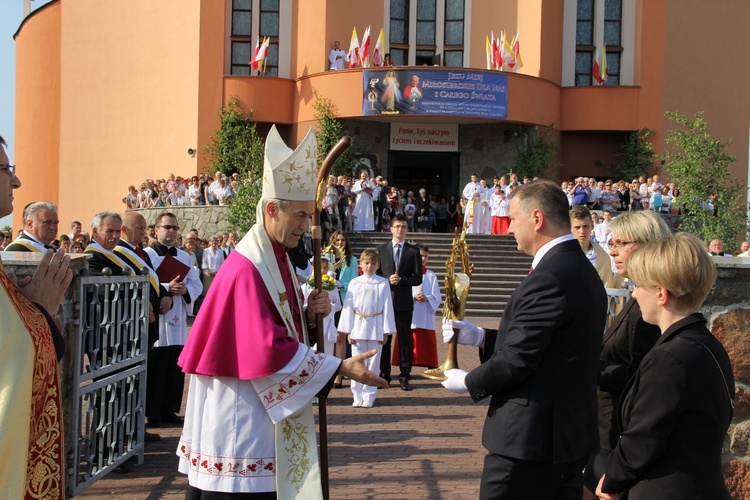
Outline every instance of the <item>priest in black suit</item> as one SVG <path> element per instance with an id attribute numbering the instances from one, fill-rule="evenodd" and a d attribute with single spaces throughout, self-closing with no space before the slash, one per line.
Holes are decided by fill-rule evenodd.
<path id="1" fill-rule="evenodd" d="M 392 221 L 390 230 L 393 236 L 391 241 L 377 246 L 380 258 L 380 267 L 377 273 L 389 280 L 391 288 L 400 356 L 400 369 L 399 380 L 401 389 L 407 391 L 411 390 L 410 382 L 412 363 L 412 343 L 411 324 L 413 309 L 412 287 L 422 284 L 422 264 L 420 252 L 417 248 L 405 241 L 408 232 L 407 219 L 402 215 L 396 215 Z M 386 343 L 383 347 L 380 365 L 380 376 L 390 383 L 391 377 L 391 348 L 392 336 L 388 336 Z"/>
<path id="2" fill-rule="evenodd" d="M 507 304 L 496 336 L 484 335 L 485 331 L 465 321 L 452 325 L 460 329 L 458 343 L 481 345 L 493 355 L 469 374 L 460 370 L 449 370 L 444 385 L 455 393 L 468 392 L 475 402 L 491 397 L 483 433 L 483 444 L 487 449 L 480 489 L 480 499 L 517 498 L 581 499 L 582 495 L 582 469 L 589 455 L 598 448 L 596 387 L 600 346 L 606 318 L 606 294 L 600 279 L 570 232 L 567 199 L 557 185 L 549 181 L 536 181 L 520 188 L 511 195 L 510 211 L 511 225 L 519 250 L 534 257 L 530 273 L 513 293 Z"/>

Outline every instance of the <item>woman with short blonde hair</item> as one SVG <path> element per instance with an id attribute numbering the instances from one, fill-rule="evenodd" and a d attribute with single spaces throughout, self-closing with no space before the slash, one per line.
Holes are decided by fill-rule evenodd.
<path id="1" fill-rule="evenodd" d="M 706 320 L 698 311 L 714 284 L 717 273 L 711 258 L 696 237 L 687 233 L 681 233 L 646 244 L 634 251 L 628 262 L 629 273 L 636 283 L 634 296 L 640 306 L 644 320 L 659 327 L 661 335 L 652 349 L 643 359 L 635 375 L 629 382 L 617 411 L 621 429 L 621 436 L 609 460 L 596 492 L 600 499 L 613 500 L 626 491 L 629 499 L 652 498 L 675 498 L 730 499 L 722 471 L 722 447 L 732 417 L 734 382 L 732 367 L 725 349 L 706 327 Z"/>

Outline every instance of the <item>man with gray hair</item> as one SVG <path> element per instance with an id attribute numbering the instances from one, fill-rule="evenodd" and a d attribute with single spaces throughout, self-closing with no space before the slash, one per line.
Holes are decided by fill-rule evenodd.
<path id="1" fill-rule="evenodd" d="M 43 252 L 49 249 L 54 249 L 52 243 L 57 237 L 58 226 L 59 222 L 56 204 L 49 202 L 40 202 L 31 203 L 25 207 L 23 215 L 23 232 L 11 244 L 6 247 L 5 251 L 32 252 Z"/>
<path id="2" fill-rule="evenodd" d="M 122 218 L 117 212 L 106 211 L 95 215 L 91 223 L 92 233 L 92 240 L 83 253 L 93 256 L 89 261 L 89 269 L 99 274 L 105 268 L 110 268 L 113 275 L 119 276 L 124 274 L 129 275 L 131 271 L 131 267 L 125 262 L 113 251 L 120 241 L 122 224 Z M 127 267 L 128 271 L 124 271 Z"/>

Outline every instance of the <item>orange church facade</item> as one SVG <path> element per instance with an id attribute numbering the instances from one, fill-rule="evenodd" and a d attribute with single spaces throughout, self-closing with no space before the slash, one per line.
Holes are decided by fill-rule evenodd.
<path id="1" fill-rule="evenodd" d="M 733 174 L 747 182 L 750 103 L 744 92 L 748 74 L 741 41 L 750 21 L 750 6 L 738 1 L 709 8 L 698 0 L 379 0 L 365 2 L 336 0 L 144 0 L 100 2 L 96 0 L 55 0 L 28 15 L 16 34 L 16 128 L 15 158 L 24 187 L 17 192 L 14 227 L 20 227 L 20 207 L 34 200 L 55 201 L 60 207 L 61 233 L 74 218 L 87 223 L 99 210 L 125 210 L 122 201 L 128 185 L 174 173 L 187 177 L 205 169 L 202 150 L 219 124 L 218 111 L 234 96 L 252 113 L 263 130 L 276 123 L 290 144 L 300 140 L 314 123 L 313 93 L 332 99 L 349 132 L 356 132 L 359 150 L 370 156 L 387 178 L 406 182 L 407 165 L 429 178 L 430 162 L 441 161 L 435 153 L 398 151 L 388 146 L 393 124 L 452 125 L 456 129 L 458 146 L 441 167 L 444 180 L 432 182 L 444 194 L 460 191 L 470 171 L 506 173 L 512 165 L 512 154 L 535 127 L 553 126 L 561 165 L 555 176 L 560 180 L 579 174 L 605 178 L 626 133 L 646 127 L 658 131 L 652 140 L 659 152 L 670 124 L 663 113 L 672 109 L 688 115 L 704 110 L 710 134 L 731 141 L 730 152 L 737 157 Z M 507 72 L 507 114 L 502 118 L 481 118 L 459 115 L 363 115 L 363 68 L 329 71 L 328 53 L 336 39 L 346 52 L 353 26 L 360 35 L 369 24 L 372 31 L 371 50 L 381 27 L 398 68 L 419 71 L 463 70 L 483 74 L 498 72 L 486 69 L 485 37 L 492 32 L 519 33 L 524 66 L 517 73 Z M 606 41 L 611 78 L 606 85 L 592 87 L 589 67 L 594 49 Z M 247 64 L 259 34 L 271 37 L 270 56 L 266 76 L 257 76 Z"/>

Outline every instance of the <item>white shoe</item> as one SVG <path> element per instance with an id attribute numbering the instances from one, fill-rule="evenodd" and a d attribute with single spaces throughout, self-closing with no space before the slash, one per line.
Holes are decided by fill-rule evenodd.
<path id="1" fill-rule="evenodd" d="M 361 401 L 356 401 L 356 400 L 352 403 L 352 407 L 361 407 L 363 406 L 363 402 Z"/>
<path id="2" fill-rule="evenodd" d="M 361 403 L 361 406 L 365 408 L 371 408 L 374 406 L 374 402 L 372 401 L 365 401 Z"/>

